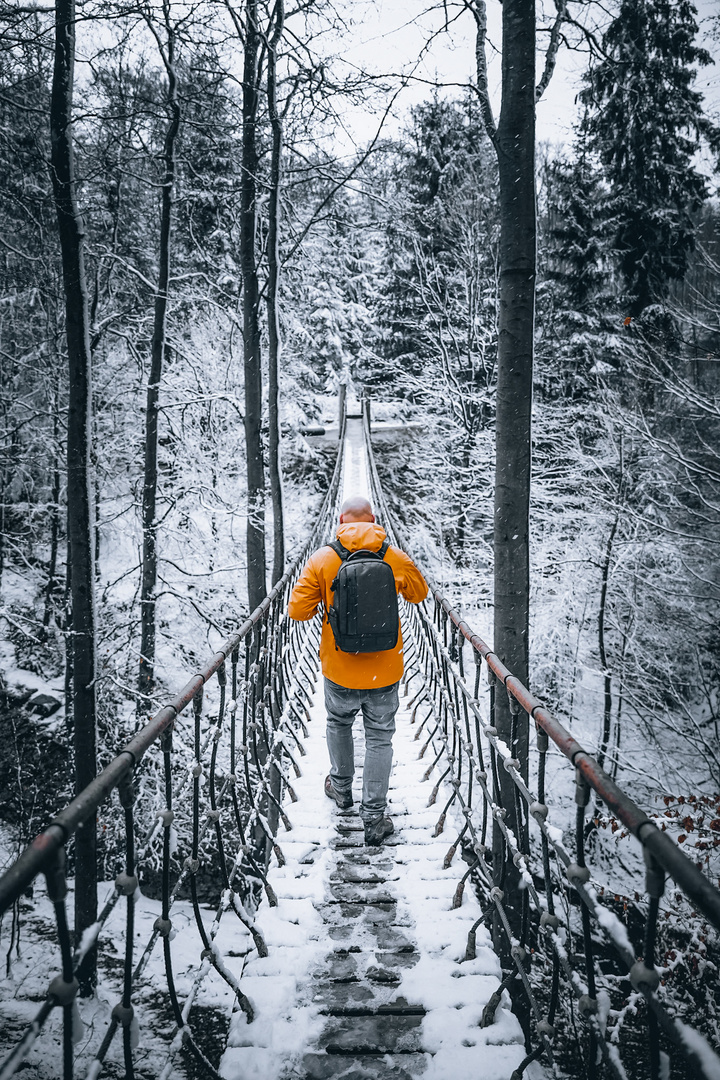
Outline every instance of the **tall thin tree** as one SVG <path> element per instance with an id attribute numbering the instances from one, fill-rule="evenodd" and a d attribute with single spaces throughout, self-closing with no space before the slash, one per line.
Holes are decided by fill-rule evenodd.
<path id="1" fill-rule="evenodd" d="M 94 579 L 93 508 L 91 485 L 91 358 L 88 296 L 84 257 L 84 224 L 78 208 L 72 132 L 73 90 L 75 47 L 75 0 L 56 0 L 54 62 L 50 114 L 52 178 L 62 258 L 69 379 L 67 442 L 69 572 L 71 595 L 71 631 L 73 646 L 72 708 L 75 766 L 75 789 L 78 794 L 96 775 L 96 677 Z M 94 814 L 77 828 L 75 840 L 75 932 L 77 945 L 97 917 L 96 822 Z M 96 957 L 94 948 L 88 951 L 78 974 L 82 992 L 89 995 L 95 983 Z"/>
<path id="2" fill-rule="evenodd" d="M 494 647 L 501 660 L 525 683 L 528 678 L 529 573 L 529 510 L 531 467 L 531 420 L 535 281 L 536 275 L 535 137 L 535 0 L 508 0 L 503 4 L 502 101 L 499 122 L 496 128 L 490 103 L 485 62 L 486 13 L 484 0 L 477 0 L 473 6 L 477 32 L 477 88 L 485 127 L 498 155 L 500 242 L 498 358 L 494 524 Z M 506 694 L 499 694 L 496 708 L 499 729 L 508 740 L 514 735 L 512 750 L 527 770 L 527 717 L 512 725 Z"/>
<path id="3" fill-rule="evenodd" d="M 151 363 L 147 389 L 143 497 L 142 509 L 143 551 L 141 593 L 141 646 L 138 708 L 146 707 L 154 686 L 154 668 L 156 644 L 157 525 L 156 516 L 158 474 L 158 410 L 160 389 L 166 352 L 168 291 L 171 260 L 171 235 L 176 164 L 175 154 L 181 114 L 177 93 L 177 79 L 175 65 L 175 36 L 170 21 L 169 2 L 163 4 L 166 41 L 162 42 L 153 23 L 148 21 L 157 43 L 167 74 L 167 90 L 166 103 L 169 119 L 164 141 L 158 282 L 154 305 L 154 320 L 151 347 Z"/>
<path id="4" fill-rule="evenodd" d="M 243 289 L 243 331 L 245 431 L 247 478 L 247 523 L 246 538 L 248 599 L 251 612 L 261 603 L 266 594 L 265 503 L 265 477 L 262 440 L 262 364 L 257 255 L 256 251 L 258 150 L 257 135 L 259 95 L 259 53 L 261 38 L 259 29 L 257 0 L 246 0 L 244 27 L 244 55 L 242 101 L 243 128 L 242 133 L 241 223 L 241 251 L 240 255 Z"/>
<path id="5" fill-rule="evenodd" d="M 536 270 L 535 103 L 552 74 L 559 38 L 555 30 L 564 16 L 566 4 L 558 4 L 558 16 L 539 87 L 535 87 L 536 0 L 504 0 L 502 16 L 502 93 L 500 119 L 496 128 L 489 95 L 485 54 L 486 8 L 484 0 L 476 0 L 471 6 L 476 25 L 477 93 L 486 130 L 497 152 L 500 218 L 494 524 L 494 649 L 502 661 L 527 685 L 529 678 L 529 523 L 531 479 L 531 422 L 533 383 L 535 284 Z M 499 733 L 519 761 L 523 776 L 527 779 L 528 767 L 529 717 L 521 710 L 512 712 L 507 692 L 497 687 L 495 720 Z M 527 894 L 520 886 L 518 869 L 507 859 L 503 837 L 497 826 L 493 833 L 494 882 L 505 891 L 514 934 L 520 931 Z M 495 926 L 494 938 L 504 964 L 512 970 L 513 964 L 505 935 Z M 503 806 L 516 806 L 511 778 L 505 772 L 500 778 Z M 511 808 L 507 821 L 522 846 L 527 842 L 522 821 Z M 526 1033 L 528 1029 L 527 1005 L 518 994 L 514 1003 Z"/>
<path id="6" fill-rule="evenodd" d="M 283 575 L 285 558 L 282 475 L 280 459 L 281 445 L 279 414 L 279 387 L 278 372 L 281 343 L 278 304 L 280 262 L 279 257 L 279 228 L 282 163 L 283 127 L 277 101 L 277 51 L 283 33 L 285 16 L 284 0 L 276 0 L 272 28 L 267 47 L 267 87 L 268 107 L 272 131 L 272 141 L 268 219 L 268 272 L 267 295 L 268 331 L 268 468 L 273 514 L 273 535 L 274 545 L 272 579 L 273 586 Z"/>
<path id="7" fill-rule="evenodd" d="M 502 103 L 496 137 L 499 171 L 500 243 L 494 528 L 494 647 L 499 656 L 525 684 L 529 675 L 529 510 L 531 471 L 531 424 L 536 251 L 535 155 L 535 0 L 508 0 L 503 6 Z M 512 751 L 527 770 L 527 717 L 518 718 Z M 498 719 L 507 736 L 511 733 L 511 718 L 505 695 L 499 695 Z"/>

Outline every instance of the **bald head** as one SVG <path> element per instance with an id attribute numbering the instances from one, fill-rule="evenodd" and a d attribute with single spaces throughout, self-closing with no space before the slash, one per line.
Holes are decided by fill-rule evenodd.
<path id="1" fill-rule="evenodd" d="M 374 522 L 375 519 L 370 502 L 366 499 L 362 497 L 357 496 L 346 499 L 341 506 L 340 520 L 340 524 L 356 522 Z"/>

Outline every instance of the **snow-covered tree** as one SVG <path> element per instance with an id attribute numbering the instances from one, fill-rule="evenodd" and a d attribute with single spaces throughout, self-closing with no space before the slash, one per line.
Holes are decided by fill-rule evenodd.
<path id="1" fill-rule="evenodd" d="M 570 158 L 555 158 L 549 165 L 547 172 L 547 197 L 546 256 L 549 278 L 558 283 L 569 306 L 580 312 L 588 311 L 603 283 L 607 282 L 609 263 L 607 228 L 603 212 L 604 192 L 601 173 L 588 148 L 584 123 L 579 129 Z"/>
<path id="2" fill-rule="evenodd" d="M 477 498 L 477 440 L 492 418 L 497 341 L 496 306 L 498 225 L 495 165 L 473 100 L 448 101 L 436 96 L 414 110 L 405 146 L 398 149 L 399 168 L 384 193 L 394 212 L 387 219 L 383 261 L 379 268 L 381 287 L 377 315 L 380 326 L 378 376 L 392 395 L 408 400 L 433 415 L 431 472 L 444 478 L 441 487 L 452 492 L 451 503 L 434 516 L 443 522 L 443 543 L 461 564 L 474 562 L 478 528 L 478 505 L 487 495 L 486 487 Z"/>
<path id="3" fill-rule="evenodd" d="M 590 69 L 582 97 L 588 109 L 588 131 L 603 166 L 609 190 L 607 211 L 613 226 L 614 244 L 631 316 L 639 314 L 649 303 L 663 301 L 670 281 L 683 277 L 694 241 L 693 214 L 707 197 L 707 185 L 693 159 L 704 136 L 717 146 L 718 134 L 704 114 L 702 94 L 694 88 L 697 67 L 710 63 L 709 53 L 697 45 L 696 9 L 691 0 L 622 0 L 617 14 L 602 38 L 603 55 Z"/>

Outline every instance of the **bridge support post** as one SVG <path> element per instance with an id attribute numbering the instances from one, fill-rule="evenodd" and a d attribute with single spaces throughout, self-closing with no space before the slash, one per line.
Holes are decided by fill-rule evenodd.
<path id="1" fill-rule="evenodd" d="M 371 433 L 371 402 L 369 397 L 364 390 L 362 398 L 362 411 L 366 420 L 368 433 Z"/>
<path id="2" fill-rule="evenodd" d="M 342 437 L 343 419 L 346 409 L 347 385 L 343 383 L 339 386 L 338 409 L 338 440 Z"/>

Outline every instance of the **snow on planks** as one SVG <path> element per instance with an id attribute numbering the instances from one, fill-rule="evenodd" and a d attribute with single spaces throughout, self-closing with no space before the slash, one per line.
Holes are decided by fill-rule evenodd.
<path id="1" fill-rule="evenodd" d="M 342 500 L 352 497 L 364 497 L 370 499 L 370 489 L 367 454 L 364 439 L 362 423 L 359 419 L 349 418 L 346 423 L 344 454 L 343 489 Z"/>
<path id="2" fill-rule="evenodd" d="M 294 828 L 278 838 L 287 864 L 272 873 L 271 880 L 279 901 L 277 908 L 263 907 L 257 916 L 270 950 L 268 958 L 253 957 L 238 974 L 257 1015 L 250 1025 L 242 1014 L 235 1015 L 219 1072 L 228 1080 L 305 1080 L 424 1077 L 428 1080 L 506 1080 L 524 1057 L 520 1026 L 503 1001 L 490 1028 L 479 1028 L 482 1011 L 499 982 L 500 966 L 485 930 L 478 931 L 477 959 L 464 962 L 468 929 L 482 912 L 469 888 L 459 909 L 450 908 L 459 872 L 443 868 L 450 829 L 436 839 L 433 834 L 439 811 L 426 805 L 433 781 L 420 783 L 425 763 L 419 763 L 408 711 L 400 706 L 389 806 L 397 831 L 379 850 L 365 847 L 357 806 L 360 796 L 363 743 L 361 718 L 355 724 L 356 752 L 355 809 L 341 813 L 323 793 L 323 781 L 328 769 L 321 687 L 317 687 L 302 774 L 295 784 L 299 802 L 287 808 Z M 536 1065 L 527 1076 L 544 1075 Z"/>

